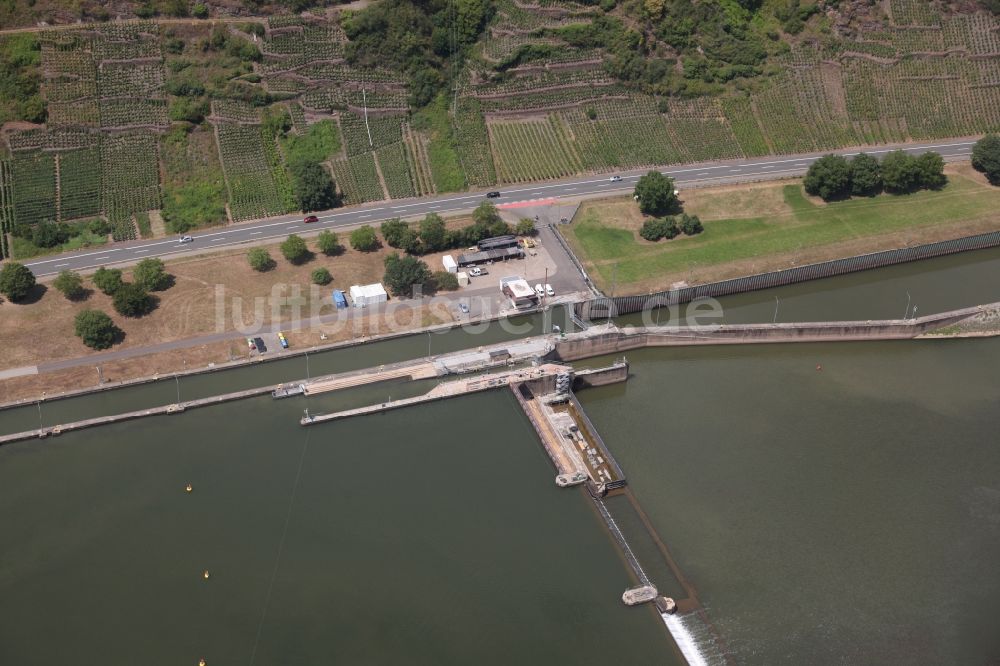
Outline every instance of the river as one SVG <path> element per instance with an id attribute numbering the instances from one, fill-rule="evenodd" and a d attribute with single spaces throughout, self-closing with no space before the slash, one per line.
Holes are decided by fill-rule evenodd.
<path id="1" fill-rule="evenodd" d="M 624 608 L 619 595 L 632 580 L 584 492 L 555 488 L 552 467 L 510 395 L 501 391 L 304 429 L 296 424 L 303 408 L 324 410 L 418 390 L 380 384 L 337 396 L 273 401 L 268 397 L 0 447 L 0 663 L 209 664 L 442 664 L 681 663 L 660 619 L 650 608 Z M 699 596 L 705 616 L 684 618 L 704 654 L 745 664 L 990 663 L 1000 658 L 1000 576 L 1000 450 L 994 444 L 1000 420 L 1000 340 L 970 340 L 647 350 L 628 354 L 633 372 L 628 384 L 582 391 L 579 398 L 623 467 L 636 498 Z M 990 250 L 722 300 L 728 321 L 771 321 L 778 296 L 778 320 L 899 317 L 909 298 L 923 313 L 1000 299 L 1000 254 Z M 295 378 L 304 359 L 181 381 L 182 391 L 225 390 Z M 426 354 L 426 335 L 333 354 L 313 375 Z M 0 412 L 0 431 L 14 430 L 29 411 Z M 67 416 L 94 407 L 87 399 L 61 401 Z M 449 348 L 482 344 L 457 332 Z M 171 392 L 165 383 L 142 390 Z M 653 550 L 636 544 L 640 558 Z"/>

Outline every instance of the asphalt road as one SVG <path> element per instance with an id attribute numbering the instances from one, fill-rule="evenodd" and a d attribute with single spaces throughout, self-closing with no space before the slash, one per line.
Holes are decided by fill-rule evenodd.
<path id="1" fill-rule="evenodd" d="M 117 243 L 98 248 L 44 257 L 24 263 L 39 277 L 55 274 L 63 270 L 83 271 L 103 266 L 134 263 L 144 258 L 211 250 L 238 244 L 273 241 L 294 233 L 316 232 L 324 228 L 337 229 L 378 222 L 395 217 L 421 217 L 429 213 L 451 213 L 471 210 L 485 199 L 485 191 L 378 203 L 317 213 L 318 223 L 304 224 L 300 215 L 290 215 L 193 233 L 194 243 L 180 244 L 177 235 L 166 239 Z M 804 174 L 810 164 L 824 153 L 806 155 L 749 159 L 662 168 L 663 173 L 673 177 L 679 187 L 774 179 Z M 621 180 L 613 183 L 608 176 L 592 176 L 554 182 L 500 188 L 501 198 L 489 199 L 498 205 L 540 205 L 550 199 L 583 197 L 631 191 L 637 179 L 649 169 L 619 173 Z M 948 161 L 966 159 L 970 154 L 975 140 L 967 139 L 883 147 L 864 151 L 876 156 L 899 148 L 916 155 L 931 150 L 937 151 Z M 844 155 L 856 155 L 856 151 L 837 151 Z"/>

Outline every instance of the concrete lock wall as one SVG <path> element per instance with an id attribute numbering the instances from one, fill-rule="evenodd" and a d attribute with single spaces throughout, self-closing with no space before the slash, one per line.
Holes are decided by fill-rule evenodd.
<path id="1" fill-rule="evenodd" d="M 912 247 L 896 249 L 814 264 L 674 290 L 638 296 L 603 297 L 577 303 L 574 307 L 575 314 L 582 319 L 600 319 L 638 312 L 653 307 L 686 303 L 699 298 L 714 298 L 823 278 L 973 250 L 1000 247 L 1000 231 Z"/>

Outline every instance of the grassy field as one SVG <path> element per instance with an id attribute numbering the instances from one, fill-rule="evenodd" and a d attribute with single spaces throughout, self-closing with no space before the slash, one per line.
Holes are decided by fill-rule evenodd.
<path id="1" fill-rule="evenodd" d="M 880 250 L 969 235 L 1000 228 L 1000 188 L 992 188 L 967 167 L 948 166 L 949 184 L 940 191 L 926 191 L 903 196 L 887 195 L 826 204 L 805 196 L 799 182 L 689 190 L 684 193 L 685 212 L 700 216 L 706 229 L 702 235 L 652 243 L 637 236 L 643 219 L 634 202 L 626 198 L 583 203 L 565 235 L 603 291 L 621 294 L 661 290 L 680 280 L 695 284 Z"/>

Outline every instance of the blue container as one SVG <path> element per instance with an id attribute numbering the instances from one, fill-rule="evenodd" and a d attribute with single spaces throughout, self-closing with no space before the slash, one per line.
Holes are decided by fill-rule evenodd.
<path id="1" fill-rule="evenodd" d="M 346 297 L 344 293 L 340 290 L 333 290 L 332 295 L 332 299 L 335 305 L 339 309 L 346 308 L 348 305 Z"/>

